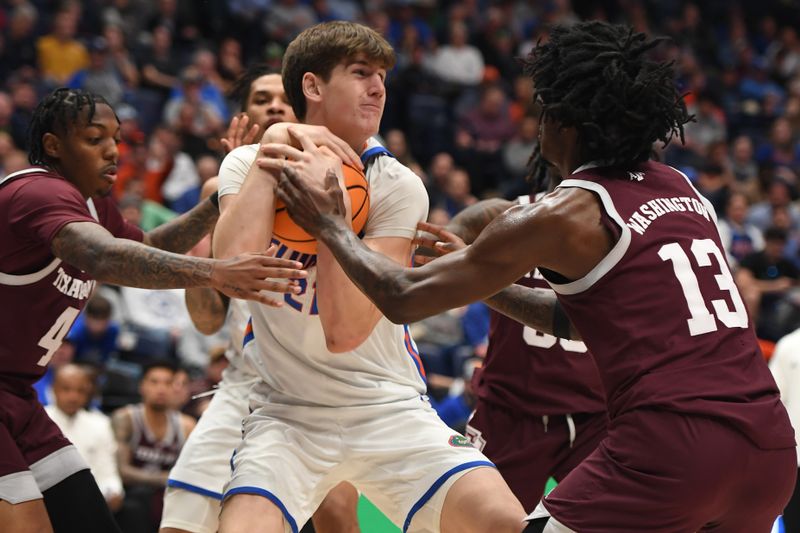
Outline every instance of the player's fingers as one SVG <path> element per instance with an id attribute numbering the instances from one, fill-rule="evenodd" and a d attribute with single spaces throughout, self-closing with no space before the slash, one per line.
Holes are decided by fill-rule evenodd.
<path id="1" fill-rule="evenodd" d="M 417 230 L 426 232 L 434 235 L 439 236 L 442 231 L 444 230 L 443 226 L 438 225 L 427 222 L 419 222 L 417 225 Z"/>
<path id="2" fill-rule="evenodd" d="M 260 157 L 256 159 L 256 165 L 260 168 L 264 170 L 271 170 L 281 172 L 289 163 L 287 160 L 281 157 Z"/>
<path id="3" fill-rule="evenodd" d="M 307 272 L 303 270 L 299 269 L 283 267 L 271 267 L 269 271 L 268 277 L 271 278 L 294 279 L 307 278 Z"/>
<path id="4" fill-rule="evenodd" d="M 221 143 L 226 153 L 228 153 L 234 149 L 236 147 L 226 138 L 221 138 Z"/>
<path id="5" fill-rule="evenodd" d="M 416 245 L 428 248 L 433 249 L 437 242 L 437 239 L 428 238 L 423 236 L 418 236 L 413 239 L 412 243 Z"/>
<path id="6" fill-rule="evenodd" d="M 237 115 L 232 118 L 227 131 L 227 138 L 231 138 L 235 136 L 235 132 L 237 131 L 239 122 L 241 116 Z"/>
<path id="7" fill-rule="evenodd" d="M 300 128 L 295 128 L 291 126 L 287 128 L 287 131 L 291 137 L 293 137 L 297 140 L 304 151 L 312 151 L 316 149 L 317 145 L 313 142 L 309 136 L 302 132 Z"/>
<path id="8" fill-rule="evenodd" d="M 292 160 L 300 160 L 304 158 L 303 151 L 297 149 L 289 145 L 277 143 L 267 143 L 260 146 L 260 153 L 270 157 L 281 157 L 288 158 Z"/>
<path id="9" fill-rule="evenodd" d="M 254 144 L 256 141 L 257 135 L 260 129 L 258 125 L 254 124 L 247 133 L 243 136 L 243 144 Z"/>
<path id="10" fill-rule="evenodd" d="M 248 295 L 248 299 L 253 300 L 265 305 L 272 307 L 281 307 L 283 304 L 283 300 L 274 298 L 256 291 L 251 291 Z"/>
<path id="11" fill-rule="evenodd" d="M 274 256 L 278 249 L 277 245 L 275 244 L 271 244 L 265 252 L 263 252 L 264 255 L 273 256 Z"/>
<path id="12" fill-rule="evenodd" d="M 363 169 L 363 164 L 358 156 L 349 145 L 331 133 L 330 143 L 320 146 L 320 149 L 325 151 L 332 156 L 334 156 L 339 160 L 348 164 L 358 169 Z"/>
<path id="13" fill-rule="evenodd" d="M 421 266 L 429 263 L 435 259 L 437 258 L 433 256 L 419 255 L 415 255 L 414 258 L 414 264 L 418 266 Z"/>

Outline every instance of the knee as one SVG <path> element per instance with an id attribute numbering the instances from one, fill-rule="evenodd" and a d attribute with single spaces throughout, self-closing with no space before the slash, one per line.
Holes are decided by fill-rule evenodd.
<path id="1" fill-rule="evenodd" d="M 352 485 L 343 482 L 329 492 L 314 514 L 312 519 L 315 529 L 319 533 L 338 532 L 358 532 L 357 508 L 358 500 L 358 492 Z"/>
<path id="2" fill-rule="evenodd" d="M 267 499 L 261 496 L 248 494 L 237 494 L 223 501 L 220 517 L 219 533 L 276 533 L 284 531 L 284 518 L 280 509 Z"/>

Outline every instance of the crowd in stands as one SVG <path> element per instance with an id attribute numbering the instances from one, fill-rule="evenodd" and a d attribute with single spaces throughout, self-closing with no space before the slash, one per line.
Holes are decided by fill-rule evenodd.
<path id="1" fill-rule="evenodd" d="M 337 19 L 358 20 L 379 30 L 397 50 L 397 66 L 387 75 L 387 103 L 380 137 L 395 157 L 418 173 L 430 192 L 430 221 L 443 225 L 460 210 L 483 197 L 528 194 L 528 160 L 536 145 L 540 118 L 532 100 L 533 88 L 516 58 L 525 55 L 553 24 L 592 18 L 623 22 L 651 35 L 668 37 L 656 54 L 677 64 L 678 84 L 696 121 L 686 127 L 684 144 L 677 139 L 657 156 L 686 174 L 716 208 L 725 251 L 759 336 L 769 345 L 800 326 L 800 20 L 800 12 L 784 1 L 570 0 L 192 0 L 8 0 L 0 5 L 0 177 L 27 167 L 27 126 L 38 99 L 57 86 L 83 88 L 103 95 L 115 108 L 121 124 L 119 175 L 113 193 L 125 217 L 148 230 L 194 206 L 203 182 L 215 175 L 224 154 L 220 139 L 238 109 L 227 93 L 248 64 L 259 62 L 279 67 L 284 48 L 298 32 L 317 22 Z M 42 400 L 53 405 L 65 389 L 107 413 L 139 401 L 146 360 L 167 360 L 189 372 L 174 387 L 171 406 L 196 418 L 204 401 L 188 402 L 189 395 L 212 387 L 224 367 L 225 335 L 203 336 L 191 325 L 181 291 L 147 291 L 102 286 L 73 328 L 39 389 Z M 486 308 L 478 304 L 412 326 L 430 375 L 431 393 L 449 423 L 462 428 L 470 409 L 469 376 L 485 351 L 488 322 Z M 123 510 L 119 479 L 100 484 L 114 510 Z M 105 436 L 102 419 L 81 421 Z M 57 408 L 70 416 L 67 400 Z M 69 363 L 91 370 L 81 375 Z"/>

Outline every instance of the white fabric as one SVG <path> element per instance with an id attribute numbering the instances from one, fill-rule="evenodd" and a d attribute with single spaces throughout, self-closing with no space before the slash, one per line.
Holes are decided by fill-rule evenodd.
<path id="1" fill-rule="evenodd" d="M 164 497 L 163 512 L 160 528 L 172 528 L 195 533 L 216 533 L 218 530 L 221 501 L 206 497 L 196 493 L 167 486 Z"/>
<path id="2" fill-rule="evenodd" d="M 180 152 L 175 155 L 172 169 L 162 185 L 161 192 L 165 199 L 169 201 L 175 201 L 189 190 L 200 186 L 201 182 L 200 178 L 193 160 L 187 153 Z"/>
<path id="3" fill-rule="evenodd" d="M 552 516 L 540 500 L 533 512 L 532 512 L 524 519 L 528 521 L 546 517 L 550 517 L 549 518 L 542 533 L 577 533 L 562 524 Z"/>
<path id="4" fill-rule="evenodd" d="M 424 58 L 423 65 L 444 81 L 458 83 L 466 85 L 477 85 L 482 79 L 485 65 L 482 54 L 476 47 L 469 45 L 458 47 L 443 45 L 434 54 Z"/>
<path id="5" fill-rule="evenodd" d="M 109 417 L 98 411 L 79 410 L 72 418 L 67 415 L 55 405 L 47 405 L 45 410 L 67 438 L 71 441 L 88 464 L 100 490 L 106 499 L 112 496 L 123 494 L 123 488 L 116 460 L 116 453 L 117 447 Z"/>
<path id="6" fill-rule="evenodd" d="M 25 471 L 17 472 L 0 477 L 0 500 L 5 501 L 11 504 L 16 504 L 44 498 L 31 471 L 26 469 Z"/>
<path id="7" fill-rule="evenodd" d="M 249 361 L 257 373 L 268 385 L 274 401 L 285 404 L 340 406 L 384 403 L 416 397 L 425 392 L 426 387 L 412 354 L 416 349 L 405 328 L 381 317 L 370 336 L 355 351 L 333 354 L 327 350 L 322 326 L 316 311 L 315 301 L 316 262 L 314 257 L 302 256 L 298 260 L 310 263 L 305 294 L 289 296 L 293 304 L 278 308 L 266 307 L 250 301 L 257 350 L 249 350 Z M 428 203 L 427 193 L 419 177 L 393 158 L 380 156 L 367 171 L 370 193 L 370 210 L 365 227 L 365 239 L 384 237 L 414 238 L 417 223 L 426 219 Z M 242 156 L 248 152 L 239 147 L 226 157 L 220 169 L 220 191 L 238 192 L 249 168 Z M 255 148 L 248 151 L 255 158 Z"/>
<path id="8" fill-rule="evenodd" d="M 781 399 L 788 412 L 792 426 L 795 430 L 795 436 L 798 444 L 797 451 L 798 462 L 800 462 L 800 328 L 782 338 L 777 344 L 769 363 L 769 367 L 780 391 Z"/>
<path id="9" fill-rule="evenodd" d="M 409 531 L 437 532 L 444 496 L 451 485 L 448 481 L 478 467 L 492 466 L 482 453 L 470 445 L 467 439 L 445 425 L 425 399 L 419 397 L 400 402 L 347 408 L 307 407 L 275 404 L 267 400 L 268 394 L 252 394 L 251 405 L 256 409 L 244 420 L 245 438 L 234 456 L 235 474 L 226 489 L 226 497 L 239 492 L 258 494 L 258 489 L 269 492 L 283 504 L 295 525 L 300 528 L 312 514 L 329 490 L 342 481 L 348 480 L 401 529 L 415 506 L 438 481 L 442 484 L 412 516 Z"/>
<path id="10" fill-rule="evenodd" d="M 41 459 L 30 466 L 30 471 L 32 472 L 38 487 L 43 492 L 51 488 L 68 477 L 78 472 L 89 468 L 86 462 L 74 446 L 70 445 L 62 448 Z"/>

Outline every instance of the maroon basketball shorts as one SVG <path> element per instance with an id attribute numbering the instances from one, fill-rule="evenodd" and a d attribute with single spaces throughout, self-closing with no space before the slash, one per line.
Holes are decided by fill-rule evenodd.
<path id="1" fill-rule="evenodd" d="M 791 496 L 797 474 L 795 449 L 761 450 L 744 435 L 723 421 L 711 418 L 648 410 L 635 410 L 611 420 L 607 438 L 544 499 L 544 507 L 563 525 L 580 533 L 621 532 L 676 533 L 697 531 L 767 533 Z"/>
<path id="2" fill-rule="evenodd" d="M 78 452 L 63 435 L 57 426 L 49 417 L 35 396 L 24 398 L 9 392 L 0 390 L 0 499 L 13 504 L 43 498 L 41 493 L 73 474 L 88 467 Z"/>
<path id="3" fill-rule="evenodd" d="M 479 399 L 465 432 L 471 440 L 495 465 L 527 512 L 531 512 L 541 499 L 548 478 L 552 477 L 559 481 L 564 477 L 595 449 L 606 433 L 607 413 L 581 413 L 570 415 L 571 422 L 565 415 L 552 415 L 547 418 L 523 414 Z"/>

